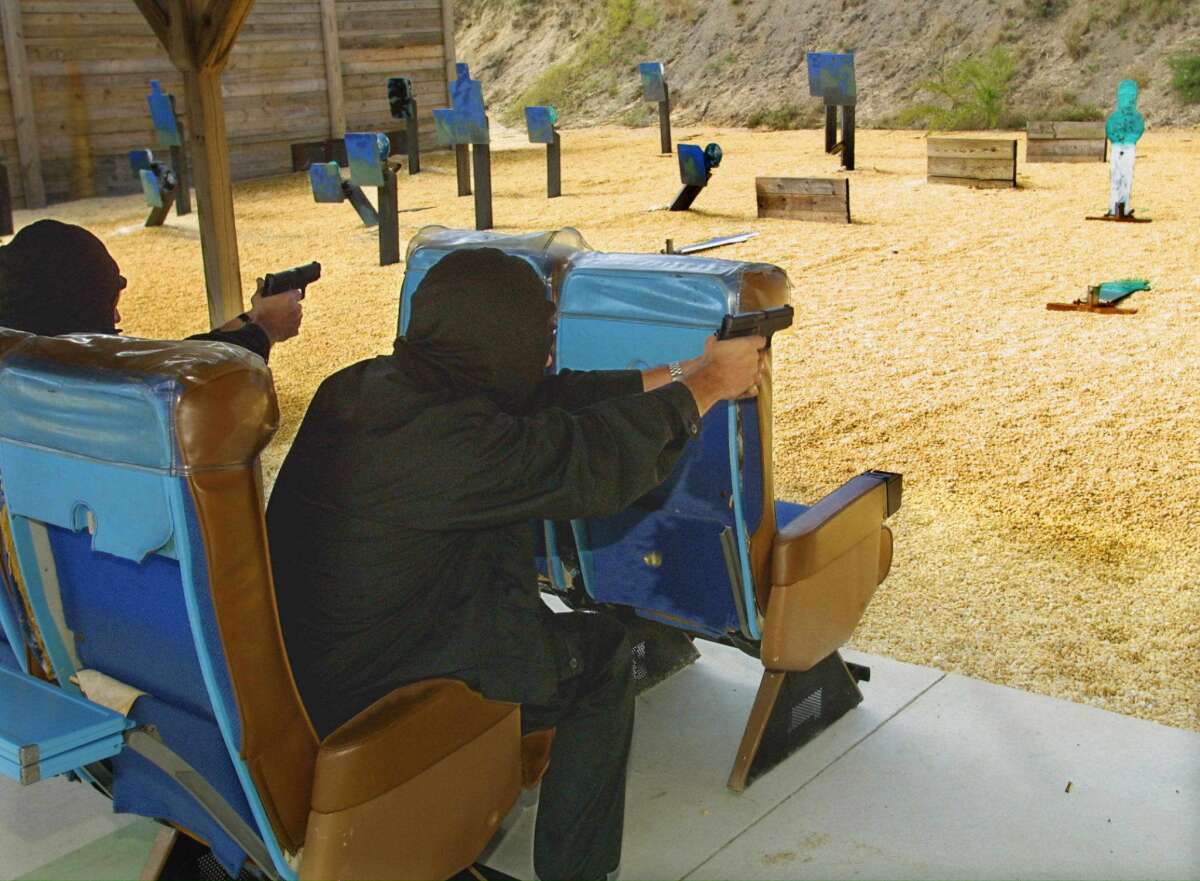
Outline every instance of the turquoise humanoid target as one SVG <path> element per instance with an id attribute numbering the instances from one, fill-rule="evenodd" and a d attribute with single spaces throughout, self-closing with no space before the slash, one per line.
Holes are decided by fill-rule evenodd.
<path id="1" fill-rule="evenodd" d="M 1110 195 L 1108 215 L 1118 217 L 1133 214 L 1131 203 L 1136 144 L 1145 131 L 1144 116 L 1137 110 L 1138 87 L 1134 80 L 1123 80 L 1117 87 L 1117 107 L 1106 121 L 1106 134 L 1113 147 L 1110 153 Z"/>

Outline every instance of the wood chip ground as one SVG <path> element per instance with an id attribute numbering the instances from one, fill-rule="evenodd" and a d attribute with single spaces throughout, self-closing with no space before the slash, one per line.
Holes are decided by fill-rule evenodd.
<path id="1" fill-rule="evenodd" d="M 646 209 L 667 204 L 679 188 L 676 158 L 659 156 L 656 129 L 564 131 L 563 198 L 545 200 L 545 153 L 515 138 L 494 147 L 495 218 L 503 231 L 576 226 L 597 250 L 658 251 L 669 236 L 679 244 L 751 229 L 761 235 L 712 256 L 773 262 L 787 269 L 795 288 L 796 327 L 776 342 L 776 474 L 780 496 L 809 502 L 865 468 L 904 472 L 904 508 L 894 519 L 896 562 L 853 640 L 862 649 L 1200 731 L 1200 248 L 1200 130 L 1150 131 L 1139 145 L 1133 207 L 1155 222 L 1143 225 L 1084 223 L 1107 204 L 1108 172 L 1104 164 L 1025 165 L 1022 134 L 1018 190 L 978 190 L 927 185 L 923 133 L 860 131 L 849 227 L 755 218 L 755 176 L 837 176 L 837 160 L 822 153 L 820 132 L 755 133 L 687 127 L 676 130 L 682 142 L 720 141 L 727 159 L 687 215 Z M 403 266 L 378 267 L 375 232 L 364 229 L 349 206 L 315 205 L 303 174 L 237 185 L 238 232 L 247 298 L 255 275 L 318 259 L 326 272 L 308 294 L 303 337 L 278 348 L 272 362 L 284 418 L 264 460 L 271 479 L 318 383 L 332 370 L 391 348 Z M 44 215 L 85 224 L 104 238 L 131 283 L 123 308 L 127 333 L 168 338 L 202 330 L 206 319 L 195 216 L 145 231 L 140 197 L 79 201 L 16 215 L 19 224 Z M 424 174 L 399 181 L 403 241 L 424 224 L 471 227 L 472 200 L 457 197 L 450 155 L 423 156 Z M 1129 300 L 1140 312 L 1127 318 L 1046 312 L 1045 303 L 1082 297 L 1089 283 L 1126 277 L 1148 277 L 1154 288 Z"/>

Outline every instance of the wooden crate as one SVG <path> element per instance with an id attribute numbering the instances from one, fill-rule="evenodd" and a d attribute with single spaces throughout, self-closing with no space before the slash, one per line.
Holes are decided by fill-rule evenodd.
<path id="1" fill-rule="evenodd" d="M 850 223 L 849 181 L 844 179 L 799 178 L 780 178 L 758 177 L 756 181 L 758 218 L 778 218 L 821 222 Z"/>
<path id="2" fill-rule="evenodd" d="M 1035 121 L 1027 124 L 1026 162 L 1103 162 L 1107 160 L 1107 139 L 1104 121 L 1073 122 L 1069 121 Z"/>
<path id="3" fill-rule="evenodd" d="M 1016 188 L 1016 139 L 928 138 L 927 143 L 927 179 L 929 183 L 942 183 L 984 188 Z"/>

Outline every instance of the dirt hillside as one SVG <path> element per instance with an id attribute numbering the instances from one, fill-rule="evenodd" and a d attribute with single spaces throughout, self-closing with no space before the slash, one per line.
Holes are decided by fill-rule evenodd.
<path id="1" fill-rule="evenodd" d="M 615 122 L 633 125 L 650 124 L 652 107 L 641 102 L 635 63 L 646 60 L 664 61 L 680 121 L 744 125 L 765 122 L 775 128 L 815 126 L 820 103 L 808 96 L 805 51 L 856 51 L 860 125 L 886 125 L 918 98 L 918 85 L 949 62 L 999 46 L 1007 49 L 1016 65 L 1006 104 L 1012 125 L 1026 118 L 1065 118 L 1109 112 L 1118 80 L 1133 77 L 1142 87 L 1141 107 L 1151 125 L 1200 123 L 1200 103 L 1184 104 L 1172 87 L 1168 58 L 1181 52 L 1200 53 L 1200 1 L 1187 0 L 835 0 L 826 4 L 795 0 L 572 0 L 457 0 L 457 54 L 482 81 L 492 114 L 510 122 L 523 103 L 553 103 L 563 111 L 563 127 Z"/>

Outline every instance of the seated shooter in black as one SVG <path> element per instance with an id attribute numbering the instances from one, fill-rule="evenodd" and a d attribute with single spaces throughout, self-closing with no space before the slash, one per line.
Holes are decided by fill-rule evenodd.
<path id="1" fill-rule="evenodd" d="M 628 643 L 619 621 L 594 613 L 553 614 L 540 599 L 533 562 L 531 520 L 602 516 L 619 512 L 667 477 L 708 405 L 743 392 L 756 381 L 761 338 L 717 343 L 687 368 L 693 382 L 668 382 L 667 370 L 545 374 L 553 310 L 530 266 L 495 249 L 455 251 L 432 268 L 413 297 L 411 324 L 391 354 L 355 364 L 325 379 L 309 408 L 274 487 L 266 517 L 284 637 L 302 697 L 321 737 L 398 686 L 437 675 L 458 678 L 490 698 L 521 703 L 524 730 L 557 726 L 549 768 L 542 785 L 535 840 L 535 868 L 542 879 L 597 879 L 615 870 L 620 858 L 626 766 L 634 717 Z"/>
<path id="2" fill-rule="evenodd" d="M 120 320 L 118 302 L 127 282 L 102 241 L 85 228 L 45 218 L 20 229 L 10 242 L 0 248 L 0 326 L 45 336 L 79 333 L 117 334 Z M 299 331 L 301 312 L 298 291 L 256 300 L 247 320 L 236 319 L 213 331 L 192 336 L 189 340 L 231 343 L 253 352 L 267 361 L 272 343 L 288 339 Z"/>

